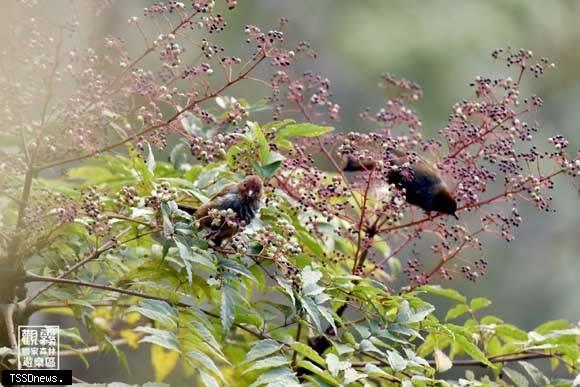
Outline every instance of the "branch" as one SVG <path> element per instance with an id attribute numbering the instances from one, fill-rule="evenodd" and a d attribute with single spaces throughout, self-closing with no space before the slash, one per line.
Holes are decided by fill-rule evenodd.
<path id="1" fill-rule="evenodd" d="M 500 355 L 489 357 L 488 360 L 493 363 L 505 363 L 514 362 L 522 360 L 526 360 L 548 358 L 559 356 L 561 355 L 557 353 L 546 353 L 530 352 L 524 351 L 524 352 L 517 354 Z M 476 366 L 487 367 L 479 361 L 475 360 L 465 359 L 467 360 L 453 360 L 453 366 Z M 436 363 L 433 361 L 429 361 L 429 363 L 434 365 Z"/>
<path id="2" fill-rule="evenodd" d="M 510 120 L 512 120 L 518 116 L 525 113 L 530 110 L 526 109 L 514 114 L 506 118 L 495 125 L 486 130 L 482 133 L 479 134 L 475 137 L 467 141 L 456 149 L 450 154 L 446 157 L 449 159 L 455 158 L 457 155 L 489 134 L 502 125 Z"/>
<path id="3" fill-rule="evenodd" d="M 350 192 L 352 197 L 360 210 L 362 204 L 359 202 L 350 185 L 342 167 L 338 163 L 326 148 L 322 139 L 320 135 L 317 139 L 320 149 L 324 155 L 332 165 L 345 183 Z M 314 123 L 314 121 L 308 113 L 302 102 L 296 100 L 296 104 L 304 117 L 309 123 Z"/>
<path id="4" fill-rule="evenodd" d="M 32 303 L 27 305 L 26 312 L 31 314 L 35 312 L 40 311 L 44 309 L 61 308 L 68 308 L 74 306 L 79 306 L 76 304 L 70 304 L 66 302 L 51 302 L 46 302 Z M 100 307 L 109 307 L 128 308 L 134 306 L 134 303 L 124 303 L 112 301 L 104 301 L 102 302 L 91 302 L 90 305 L 97 308 Z"/>
<path id="5" fill-rule="evenodd" d="M 105 252 L 119 245 L 113 240 L 109 240 L 100 248 L 96 250 L 74 265 L 62 273 L 56 278 L 62 279 L 86 264 L 87 263 L 97 258 Z M 25 307 L 31 302 L 39 296 L 45 292 L 53 286 L 55 282 L 52 282 L 37 290 L 28 296 L 25 300 L 21 301 L 21 304 Z M 119 235 L 120 236 L 129 231 L 130 228 L 123 230 Z"/>
<path id="6" fill-rule="evenodd" d="M 303 313 L 301 313 L 297 322 L 298 325 L 297 328 L 296 334 L 294 340 L 295 342 L 299 342 L 301 336 L 303 324 L 301 322 Z M 298 353 L 295 349 L 292 354 L 292 357 L 291 368 L 295 368 L 294 367 L 296 363 Z"/>
<path id="7" fill-rule="evenodd" d="M 563 356 L 559 353 L 523 352 L 514 354 L 500 355 L 489 357 L 488 360 L 493 363 L 509 363 L 524 360 L 542 359 Z M 470 366 L 488 367 L 486 365 L 477 360 L 469 359 L 460 359 L 458 360 L 453 360 L 452 365 L 457 367 Z M 389 367 L 391 366 L 377 356 L 367 352 L 363 352 L 364 355 L 371 357 L 378 361 L 372 363 L 388 366 Z M 370 362 L 353 362 L 353 367 L 363 367 Z M 435 360 L 427 360 L 430 366 L 435 366 L 436 364 Z"/>
<path id="8" fill-rule="evenodd" d="M 124 289 L 102 284 L 79 280 L 75 280 L 58 277 L 52 277 L 36 275 L 28 272 L 25 278 L 28 281 L 50 282 L 50 286 L 58 283 L 82 286 L 118 293 L 142 298 L 163 301 L 174 306 L 188 308 L 194 306 L 194 304 L 181 301 L 176 302 L 169 298 L 149 294 L 128 289 Z M 273 338 L 268 334 L 257 332 L 240 324 L 234 323 L 233 325 L 259 338 L 264 339 L 266 338 L 275 340 L 281 344 L 287 344 Z M 219 319 L 222 317 L 209 311 L 201 310 L 206 315 Z"/>
<path id="9" fill-rule="evenodd" d="M 480 207 L 491 203 L 501 198 L 511 194 L 516 194 L 526 190 L 526 187 L 523 186 L 519 189 L 507 190 L 489 198 L 473 204 L 466 204 L 457 208 L 457 212 L 467 209 L 479 208 Z M 446 214 L 440 213 L 429 215 L 420 219 L 406 223 L 393 226 L 378 230 L 377 234 L 389 233 L 397 230 L 419 225 L 443 216 L 447 216 Z M 548 175 L 541 178 L 538 180 L 541 183 L 565 172 L 564 170 L 558 170 Z"/>
<path id="10" fill-rule="evenodd" d="M 14 313 L 16 308 L 16 304 L 4 304 L 0 306 L 0 311 L 4 318 L 4 322 L 9 340 L 10 345 L 12 349 L 16 349 L 18 344 L 17 343 L 17 339 L 14 322 Z"/>
<path id="11" fill-rule="evenodd" d="M 240 74 L 233 80 L 229 81 L 223 85 L 217 90 L 197 100 L 193 101 L 177 112 L 167 120 L 157 124 L 151 125 L 134 134 L 129 136 L 118 142 L 93 151 L 86 154 L 63 160 L 59 160 L 45 164 L 36 168 L 38 170 L 42 170 L 47 169 L 92 157 L 98 154 L 109 151 L 134 140 L 150 132 L 168 125 L 180 117 L 185 112 L 190 110 L 195 106 L 205 101 L 220 95 L 224 90 L 243 79 L 261 63 L 266 56 L 265 56 L 264 52 L 248 69 Z"/>
<path id="12" fill-rule="evenodd" d="M 363 237 L 362 234 L 366 211 L 369 192 L 370 191 L 373 178 L 374 168 L 369 173 L 366 186 L 363 197 L 361 208 L 360 220 L 357 227 L 358 231 L 357 240 L 357 247 L 354 258 L 352 273 L 355 274 L 364 267 L 364 262 L 366 259 L 370 246 L 366 246 L 362 252 L 361 250 L 362 246 L 361 245 Z M 367 238 L 371 241 L 372 246 L 372 241 L 377 230 L 368 230 L 367 234 Z"/>
<path id="13" fill-rule="evenodd" d="M 26 173 L 24 183 L 22 194 L 21 198 L 19 203 L 20 203 L 17 220 L 16 228 L 19 232 L 23 225 L 24 221 L 24 217 L 28 203 L 31 191 L 32 181 L 34 173 L 35 175 L 35 171 L 33 168 L 29 167 Z"/>
<path id="14" fill-rule="evenodd" d="M 48 111 L 48 107 L 52 98 L 54 90 L 54 81 L 56 73 L 58 69 L 59 64 L 60 52 L 63 44 L 62 31 L 61 29 L 59 40 L 56 46 L 55 58 L 53 66 L 48 80 L 48 84 L 47 91 L 43 105 L 41 116 L 41 126 L 45 125 L 46 119 L 46 115 Z"/>
<path id="15" fill-rule="evenodd" d="M 88 347 L 82 348 L 72 349 L 61 351 L 59 352 L 59 356 L 64 357 L 79 355 L 84 355 L 99 352 L 106 349 L 98 345 L 94 345 Z M 111 344 L 115 346 L 127 344 L 127 339 L 123 338 L 119 338 L 111 341 Z"/>
<path id="16" fill-rule="evenodd" d="M 26 282 L 48 282 L 53 284 L 57 283 L 74 285 L 94 288 L 128 295 L 157 300 L 166 301 L 166 298 L 157 296 L 144 294 L 138 291 L 114 287 L 112 286 L 101 284 L 80 280 L 69 279 L 60 277 L 56 277 L 42 276 L 31 273 L 27 273 L 24 278 Z"/>

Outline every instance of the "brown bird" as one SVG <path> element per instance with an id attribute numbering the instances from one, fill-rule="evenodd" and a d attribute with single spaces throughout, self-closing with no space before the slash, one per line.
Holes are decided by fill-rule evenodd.
<path id="1" fill-rule="evenodd" d="M 207 239 L 211 240 L 219 247 L 224 240 L 232 238 L 239 230 L 239 225 L 242 221 L 247 226 L 254 218 L 260 206 L 260 202 L 262 194 L 262 180 L 255 175 L 248 176 L 239 183 L 231 183 L 226 185 L 217 193 L 212 196 L 210 200 L 198 208 L 193 214 L 199 225 L 200 230 L 208 230 Z M 216 219 L 209 213 L 214 209 L 218 211 L 224 211 L 231 210 L 234 215 L 234 219 L 227 219 L 224 217 Z M 180 206 L 180 208 L 188 212 L 193 210 Z"/>
<path id="2" fill-rule="evenodd" d="M 395 150 L 393 153 L 397 156 L 395 163 L 396 168 L 391 169 L 386 176 L 389 183 L 394 184 L 399 188 L 405 190 L 406 200 L 409 204 L 415 205 L 428 212 L 434 211 L 442 213 L 456 216 L 457 204 L 447 185 L 443 180 L 439 172 L 425 160 L 421 158 L 409 165 L 408 173 L 405 174 L 403 165 L 410 160 L 403 151 Z M 376 162 L 370 159 L 364 160 L 358 160 L 353 157 L 348 157 L 343 171 L 368 171 L 376 168 Z"/>

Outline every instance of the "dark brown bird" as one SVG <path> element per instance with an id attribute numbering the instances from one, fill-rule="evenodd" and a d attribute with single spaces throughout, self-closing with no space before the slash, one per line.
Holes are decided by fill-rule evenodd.
<path id="1" fill-rule="evenodd" d="M 193 214 L 199 225 L 199 230 L 208 230 L 207 239 L 212 240 L 217 246 L 221 245 L 223 241 L 232 238 L 239 230 L 239 223 L 249 224 L 254 218 L 259 209 L 262 192 L 262 181 L 258 176 L 249 175 L 239 183 L 231 183 L 226 185 L 207 202 L 198 208 Z M 209 212 L 214 209 L 221 211 L 232 210 L 235 215 L 233 222 L 227 221 L 223 218 L 216 222 Z M 179 207 L 185 211 L 192 212 L 189 208 Z"/>
<path id="2" fill-rule="evenodd" d="M 410 165 L 408 169 L 402 166 L 409 161 L 404 152 L 397 150 L 393 152 L 397 157 L 394 164 L 399 168 L 392 169 L 388 172 L 387 177 L 388 182 L 395 185 L 399 188 L 405 190 L 406 197 L 406 201 L 421 208 L 427 212 L 433 211 L 456 216 L 457 204 L 447 185 L 443 180 L 439 172 L 425 160 L 420 158 Z M 376 168 L 376 161 L 368 159 L 360 161 L 352 157 L 348 157 L 343 171 L 368 171 Z"/>

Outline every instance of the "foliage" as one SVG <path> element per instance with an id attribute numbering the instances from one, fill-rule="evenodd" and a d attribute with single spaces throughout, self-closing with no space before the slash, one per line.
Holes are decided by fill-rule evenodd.
<path id="1" fill-rule="evenodd" d="M 2 266 L 5 270 L 2 292 L 5 320 L 19 325 L 34 312 L 68 314 L 89 333 L 83 338 L 75 327 L 62 332 L 64 356 L 80 356 L 90 363 L 81 350 L 112 352 L 126 365 L 125 347 L 148 348 L 158 383 L 180 368 L 195 381 L 208 386 L 349 385 L 502 385 L 507 384 L 578 385 L 580 325 L 555 319 L 527 332 L 484 312 L 492 301 L 482 298 L 468 300 L 448 285 L 457 275 L 473 282 L 485 274 L 488 260 L 481 258 L 480 234 L 490 233 L 511 241 L 511 230 L 522 222 L 516 205 L 525 200 L 542 210 L 551 210 L 549 192 L 557 175 L 577 176 L 580 166 L 578 154 L 569 154 L 564 137 L 550 138 L 553 149 L 543 152 L 532 141 L 537 128 L 523 120 L 542 106 L 540 97 L 520 98 L 520 86 L 526 75 L 539 76 L 552 65 L 546 58 L 535 63 L 527 50 L 496 50 L 492 56 L 517 69 L 515 80 L 477 77 L 473 83 L 475 98 L 457 103 L 439 139 L 422 139 L 420 118 L 406 105 L 422 97 L 419 85 L 384 74 L 383 85 L 392 96 L 376 114 L 363 113 L 373 132 L 337 134 L 340 107 L 331 101 L 330 81 L 310 73 L 293 76 L 291 64 L 301 55 L 316 56 L 305 42 L 292 51 L 283 47 L 283 31 L 264 32 L 250 24 L 245 31 L 253 51 L 244 66 L 240 58 L 227 56 L 216 45 L 188 34 L 190 26 L 212 36 L 227 25 L 211 2 L 194 1 L 192 7 L 177 2 L 159 3 L 145 10 L 145 19 L 129 19 L 148 44 L 141 56 L 125 53 L 121 39 L 110 37 L 106 43 L 109 53 L 72 50 L 65 68 L 59 41 L 56 56 L 48 56 L 53 43 L 36 20 L 31 21 L 36 36 L 32 51 L 41 53 L 43 94 L 35 92 L 34 78 L 6 102 L 5 135 L 17 148 L 3 152 L 1 187 L 7 198 L 3 203 Z M 197 208 L 225 185 L 255 173 L 266 182 L 260 216 L 227 243 L 219 247 L 206 240 L 192 217 L 179 204 Z M 421 155 L 436 160 L 436 168 L 450 181 L 459 204 L 457 220 L 439 213 L 422 215 L 405 201 L 405 193 L 385 181 L 396 167 L 391 149 L 403 148 L 409 156 L 408 169 Z M 271 95 L 254 103 L 229 94 L 233 84 L 254 81 L 266 83 Z M 350 177 L 341 168 L 346 157 L 377 160 L 377 167 Z M 13 62 L 18 78 L 3 79 L 5 90 L 15 90 L 14 79 L 25 79 L 33 53 L 25 51 Z M 13 364 L 13 338 L 7 325 L 2 345 L 12 349 L 0 351 L 3 367 Z M 548 358 L 553 371 L 560 367 L 567 372 L 567 379 L 558 379 L 529 361 Z M 151 40 L 144 28 L 150 20 L 167 22 L 167 30 Z M 255 80 L 251 73 L 263 62 L 271 62 L 270 81 Z M 433 297 L 446 298 L 452 305 L 446 310 L 435 310 Z M 158 54 L 160 67 L 147 68 L 140 59 Z M 34 281 L 48 283 L 34 291 L 23 290 L 23 284 Z M 413 245 L 430 248 L 427 259 L 419 259 Z M 75 91 L 65 90 L 64 77 L 78 83 Z M 463 378 L 445 372 L 468 367 Z M 185 56 L 186 43 L 201 56 Z M 16 28 L 14 33 L 26 36 L 31 31 Z M 114 60 L 120 62 L 113 70 L 105 66 Z M 264 111 L 272 111 L 273 119 L 263 119 Z"/>

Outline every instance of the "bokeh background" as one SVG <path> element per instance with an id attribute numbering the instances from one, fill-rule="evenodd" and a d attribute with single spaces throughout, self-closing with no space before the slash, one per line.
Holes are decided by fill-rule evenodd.
<path id="1" fill-rule="evenodd" d="M 377 86 L 381 74 L 387 72 L 415 81 L 423 87 L 424 97 L 415 107 L 422 117 L 425 137 L 433 137 L 445 125 L 453 103 L 471 96 L 468 84 L 477 75 L 492 76 L 509 72 L 505 66 L 493 61 L 490 54 L 495 47 L 529 48 L 538 56 L 548 56 L 557 66 L 540 80 L 527 79 L 524 92 L 540 95 L 546 103 L 536 118 L 542 129 L 537 136 L 538 141 L 560 133 L 569 138 L 572 151 L 580 147 L 578 125 L 580 118 L 580 1 L 508 0 L 464 1 L 376 0 L 238 0 L 239 6 L 232 12 L 224 12 L 229 24 L 226 31 L 214 40 L 234 55 L 246 52 L 242 30 L 245 24 L 254 23 L 265 28 L 276 28 L 279 17 L 287 17 L 286 36 L 290 45 L 306 39 L 319 54 L 317 61 L 304 61 L 299 70 L 312 70 L 330 78 L 336 102 L 342 106 L 342 120 L 336 125 L 339 130 L 369 130 L 357 115 L 367 106 L 374 110 L 381 108 L 382 92 Z M 545 215 L 524 204 L 521 211 L 524 221 L 516 233 L 516 240 L 508 244 L 501 240 L 488 242 L 485 248 L 490 262 L 488 276 L 474 284 L 460 279 L 453 284 L 469 297 L 484 296 L 493 300 L 490 312 L 528 331 L 548 319 L 580 320 L 580 214 L 578 189 L 570 180 L 560 179 L 554 193 L 556 213 Z M 46 16 L 57 19 L 77 14 L 81 22 L 82 40 L 98 48 L 102 47 L 102 40 L 107 34 L 122 37 L 137 54 L 143 49 L 141 38 L 128 29 L 127 18 L 142 15 L 142 8 L 152 3 L 148 1 L 88 1 L 52 0 L 46 4 Z M 120 371 L 107 362 L 92 368 L 92 374 L 106 372 L 110 377 Z M 147 381 L 146 359 L 142 369 L 133 373 L 134 381 Z M 257 98 L 265 94 L 264 89 L 243 89 L 244 94 Z"/>

